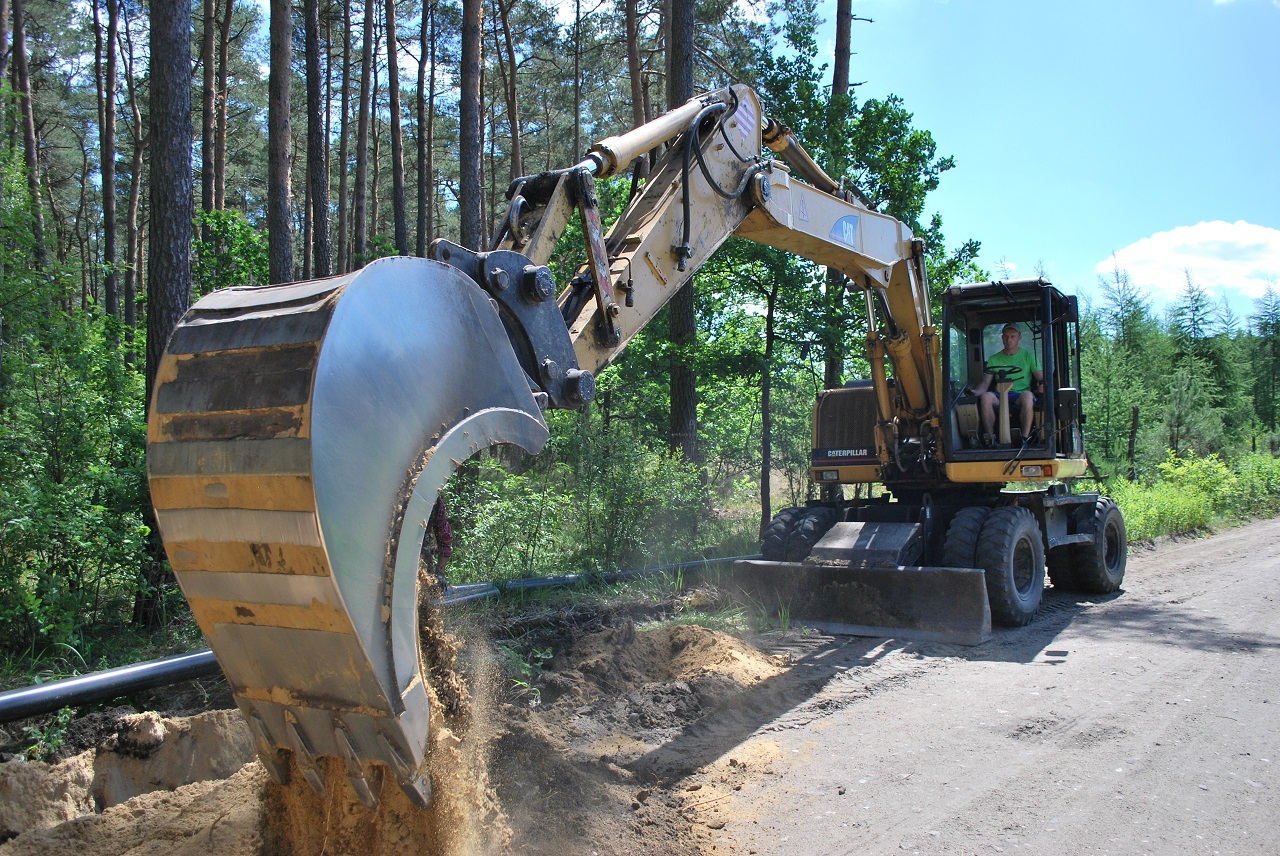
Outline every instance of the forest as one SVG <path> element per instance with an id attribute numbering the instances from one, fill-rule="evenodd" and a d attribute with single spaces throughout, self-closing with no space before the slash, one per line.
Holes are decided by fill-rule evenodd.
<path id="1" fill-rule="evenodd" d="M 191 301 L 218 288 L 302 280 L 349 272 L 380 256 L 425 254 L 433 237 L 487 247 L 514 177 L 574 164 L 593 141 L 646 121 L 699 92 L 737 81 L 755 87 L 769 114 L 789 125 L 824 168 L 926 238 L 932 288 L 1002 276 L 975 264 L 981 236 L 948 236 L 927 198 L 956 164 L 900 98 L 861 99 L 850 60 L 874 25 L 841 0 L 834 55 L 819 55 L 815 0 L 382 0 L 183 0 L 152 5 L 139 0 L 0 0 L 0 644 L 7 683 L 131 662 L 142 652 L 177 650 L 201 644 L 156 538 L 145 475 L 146 390 L 168 333 Z M 761 523 L 808 495 L 809 412 L 818 391 L 866 375 L 864 309 L 818 266 L 775 250 L 732 239 L 598 380 L 599 396 L 587 409 L 551 412 L 552 441 L 537 458 L 484 454 L 467 462 L 447 488 L 459 544 L 450 573 L 454 582 L 593 572 L 755 552 Z M 1102 483 L 1124 506 L 1132 539 L 1187 530 L 1280 507 L 1280 297 L 1270 289 L 1245 318 L 1235 315 L 1192 270 L 1178 299 L 1162 310 L 1118 268 L 1081 315 L 1086 442 Z M 632 172 L 601 183 L 603 210 L 617 213 L 646 171 L 642 158 Z M 551 266 L 565 284 L 583 259 L 570 229 Z M 1070 294 L 1082 283 L 1055 282 Z"/>

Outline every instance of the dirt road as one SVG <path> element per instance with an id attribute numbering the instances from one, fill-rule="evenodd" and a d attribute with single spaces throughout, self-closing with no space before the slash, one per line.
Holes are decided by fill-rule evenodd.
<path id="1" fill-rule="evenodd" d="M 442 735 L 434 752 L 457 763 L 432 772 L 447 811 L 420 818 L 388 804 L 375 813 L 362 808 L 337 774 L 324 800 L 298 781 L 287 789 L 268 783 L 238 715 L 210 713 L 188 721 L 134 714 L 131 733 L 54 766 L 0 763 L 0 854 L 122 853 L 137 856 L 304 854 L 695 854 L 1280 853 L 1280 690 L 1280 585 L 1280 520 L 1258 522 L 1211 538 L 1169 542 L 1133 552 L 1122 594 L 1085 600 L 1047 590 L 1045 608 L 1032 624 L 973 648 L 773 632 L 753 641 L 635 614 L 583 617 L 531 643 L 545 669 L 521 695 L 484 674 L 497 645 L 472 638 L 472 725 Z M 216 748 L 225 756 L 216 764 L 193 765 Z"/>
<path id="2" fill-rule="evenodd" d="M 1255 523 L 1205 540 L 1185 540 L 1132 554 L 1122 596 L 1089 602 L 1047 591 L 1047 605 L 1032 625 L 973 649 L 887 644 L 856 640 L 817 649 L 791 671 L 811 670 L 821 686 L 811 697 L 765 723 L 728 752 L 753 764 L 748 777 L 732 776 L 727 756 L 706 760 L 710 767 L 690 780 L 703 783 L 704 821 L 723 825 L 711 852 L 768 854 L 919 853 L 1280 853 L 1280 583 L 1280 520 Z"/>

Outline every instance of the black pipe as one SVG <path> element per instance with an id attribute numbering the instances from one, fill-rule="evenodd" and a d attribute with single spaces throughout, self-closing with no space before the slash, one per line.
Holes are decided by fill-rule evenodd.
<path id="1" fill-rule="evenodd" d="M 141 691 L 207 676 L 219 672 L 219 667 L 211 649 L 206 649 L 169 657 L 0 693 L 0 722 L 8 722 L 55 711 L 67 706 L 111 699 Z"/>
<path id="2" fill-rule="evenodd" d="M 0 724 L 56 711 L 64 707 L 117 698 L 145 690 L 196 679 L 218 673 L 220 668 L 211 649 L 206 649 L 0 693 Z M 756 556 L 698 560 L 642 569 L 625 570 L 603 575 L 610 582 L 675 569 L 719 564 Z M 444 598 L 444 605 L 450 606 L 499 595 L 501 590 L 491 584 L 476 584 L 457 587 Z M 503 591 L 573 584 L 601 578 L 594 575 L 567 575 L 567 576 L 516 581 L 503 585 Z"/>

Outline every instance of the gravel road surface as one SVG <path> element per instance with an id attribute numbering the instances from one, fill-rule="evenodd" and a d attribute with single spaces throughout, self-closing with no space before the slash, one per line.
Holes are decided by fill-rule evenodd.
<path id="1" fill-rule="evenodd" d="M 1132 550 L 1123 593 L 1089 600 L 1047 591 L 1045 607 L 1028 628 L 998 631 L 994 639 L 973 649 L 864 640 L 827 641 L 799 654 L 789 682 L 808 670 L 810 697 L 744 735 L 735 724 L 668 749 L 706 763 L 688 781 L 700 783 L 698 818 L 716 833 L 708 852 L 773 854 L 918 853 L 1045 853 L 1280 854 L 1280 690 L 1280 598 L 1280 521 L 1268 519 L 1205 539 L 1188 539 Z"/>

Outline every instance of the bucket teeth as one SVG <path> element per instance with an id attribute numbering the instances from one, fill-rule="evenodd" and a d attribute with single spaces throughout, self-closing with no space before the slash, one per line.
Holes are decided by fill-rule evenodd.
<path id="1" fill-rule="evenodd" d="M 293 751 L 295 764 L 315 793 L 320 796 L 324 795 L 325 789 L 324 780 L 316 766 L 314 760 L 315 751 L 312 745 L 297 723 L 291 716 L 286 716 L 286 728 Z"/>
<path id="2" fill-rule="evenodd" d="M 373 793 L 363 767 L 361 760 L 354 747 L 349 736 L 344 728 L 340 726 L 334 730 L 336 741 L 347 768 L 348 778 L 357 796 L 366 807 L 372 810 L 376 810 L 379 802 Z"/>

